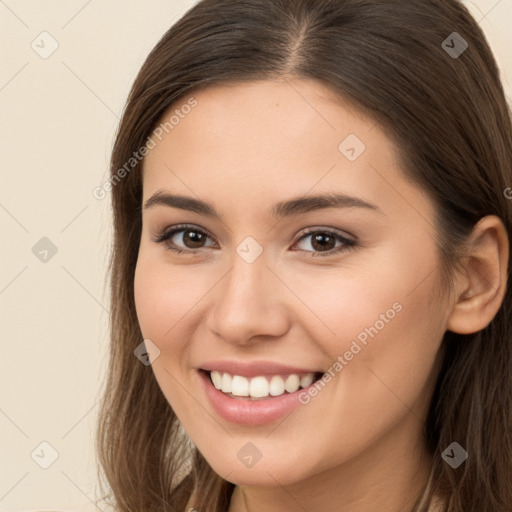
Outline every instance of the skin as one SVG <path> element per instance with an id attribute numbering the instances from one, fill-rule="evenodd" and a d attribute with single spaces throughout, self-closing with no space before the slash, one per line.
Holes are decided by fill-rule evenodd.
<path id="1" fill-rule="evenodd" d="M 159 190 L 206 200 L 221 214 L 221 220 L 160 204 L 144 209 L 142 234 L 134 284 L 137 313 L 143 336 L 152 340 L 162 352 L 152 365 L 158 384 L 193 442 L 218 474 L 237 485 L 228 512 L 317 510 L 351 512 L 410 511 L 427 478 L 431 457 L 420 434 L 439 368 L 441 340 L 447 329 L 462 333 L 477 332 L 490 322 L 501 305 L 505 289 L 509 242 L 500 219 L 489 215 L 474 228 L 464 272 L 457 275 L 454 291 L 444 294 L 434 236 L 434 206 L 428 196 L 403 178 L 392 143 L 376 123 L 334 96 L 330 90 L 314 80 L 289 79 L 208 87 L 193 94 L 199 104 L 150 151 L 144 161 L 143 203 Z M 217 415 L 201 388 L 197 368 L 212 359 L 267 360 L 327 371 L 365 328 L 373 325 L 396 301 L 403 307 L 308 405 L 300 405 L 284 420 L 252 428 L 227 422 Z M 335 191 L 354 195 L 377 205 L 381 212 L 356 207 L 322 209 L 279 220 L 270 219 L 268 212 L 275 203 L 297 197 Z M 337 232 L 358 242 L 355 247 L 336 253 L 332 245 L 330 256 L 310 256 L 322 252 L 311 236 L 301 239 L 303 230 L 310 227 Z M 188 222 L 209 236 L 198 250 L 180 231 L 171 240 L 189 254 L 177 254 L 153 239 L 168 227 Z M 350 133 L 365 143 L 367 149 L 352 163 L 337 148 Z M 264 249 L 261 255 L 250 265 L 236 253 L 236 247 L 249 235 Z M 238 460 L 237 453 L 249 440 L 261 451 L 261 459 L 249 469 Z"/>

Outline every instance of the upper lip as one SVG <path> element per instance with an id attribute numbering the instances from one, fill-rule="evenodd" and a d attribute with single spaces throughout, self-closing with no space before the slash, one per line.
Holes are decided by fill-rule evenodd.
<path id="1" fill-rule="evenodd" d="M 214 371 L 225 372 L 234 375 L 238 375 L 247 377 L 251 377 L 271 375 L 283 375 L 298 374 L 317 373 L 322 371 L 309 368 L 301 367 L 296 367 L 284 364 L 267 361 L 255 361 L 249 362 L 229 360 L 217 360 L 203 363 L 199 368 L 207 371 Z"/>

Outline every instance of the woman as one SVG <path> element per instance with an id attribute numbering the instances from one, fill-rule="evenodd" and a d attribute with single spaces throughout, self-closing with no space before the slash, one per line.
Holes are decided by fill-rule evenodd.
<path id="1" fill-rule="evenodd" d="M 132 87 L 113 150 L 110 183 L 114 212 L 114 245 L 111 262 L 112 322 L 110 365 L 98 430 L 98 452 L 115 510 L 238 512 L 272 511 L 445 511 L 512 512 L 512 363 L 509 243 L 511 234 L 512 134 L 511 119 L 495 61 L 482 32 L 465 7 L 455 0 L 242 0 L 202 0 L 191 9 L 165 35 L 149 55 Z"/>

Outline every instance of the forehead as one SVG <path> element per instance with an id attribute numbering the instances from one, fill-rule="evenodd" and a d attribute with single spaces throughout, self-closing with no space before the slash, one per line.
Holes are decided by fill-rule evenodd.
<path id="1" fill-rule="evenodd" d="M 258 194 L 259 202 L 278 201 L 284 197 L 333 191 L 362 195 L 373 203 L 394 202 L 390 207 L 398 210 L 398 196 L 412 192 L 399 171 L 396 149 L 378 124 L 338 96 L 329 88 L 314 80 L 286 80 L 215 85 L 197 90 L 170 107 L 160 121 L 164 122 L 176 113 L 179 118 L 144 159 L 144 199 L 159 189 L 170 188 L 197 195 L 216 195 L 220 201 L 234 195 L 249 198 Z M 192 96 L 197 103 L 193 109 L 183 108 Z"/>
<path id="2" fill-rule="evenodd" d="M 198 103 L 188 114 L 182 116 L 172 128 L 174 135 L 188 137 L 193 136 L 204 144 L 229 140 L 244 143 L 240 151 L 255 153 L 263 143 L 268 150 L 271 146 L 302 141 L 306 136 L 316 143 L 322 140 L 328 145 L 335 143 L 346 133 L 355 133 L 361 138 L 374 127 L 376 123 L 317 80 L 291 79 L 280 79 L 275 81 L 267 80 L 251 82 L 220 84 L 197 89 L 171 106 L 162 118 L 162 122 L 168 120 L 174 112 L 178 113 L 192 96 Z M 296 146 L 293 153 L 296 154 L 301 148 Z"/>
<path id="3" fill-rule="evenodd" d="M 378 151 L 381 157 L 391 155 L 391 147 L 375 128 L 373 120 L 367 119 L 338 98 L 322 84 L 314 80 L 288 80 L 220 84 L 199 89 L 173 104 L 161 118 L 162 140 L 154 139 L 158 145 L 145 157 L 144 168 L 158 167 L 164 161 L 179 162 L 180 166 L 195 163 L 211 162 L 206 170 L 211 171 L 223 167 L 227 171 L 229 160 L 236 169 L 262 171 L 269 165 L 293 169 L 298 173 L 298 162 L 302 162 L 310 168 L 325 168 L 324 161 L 333 163 L 340 158 L 339 144 L 350 135 L 354 135 L 366 145 L 365 151 Z M 192 97 L 198 103 L 192 109 L 184 108 Z M 352 168 L 358 164 L 353 161 Z"/>

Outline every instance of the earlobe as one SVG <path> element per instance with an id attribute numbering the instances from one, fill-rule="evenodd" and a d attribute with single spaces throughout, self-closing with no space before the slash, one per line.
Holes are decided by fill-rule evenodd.
<path id="1" fill-rule="evenodd" d="M 499 217 L 492 215 L 483 218 L 476 224 L 470 237 L 464 265 L 464 276 L 457 285 L 455 300 L 447 324 L 447 329 L 453 332 L 461 334 L 472 334 L 485 328 L 492 320 L 501 306 L 507 285 L 509 250 L 509 242 L 505 226 Z"/>

